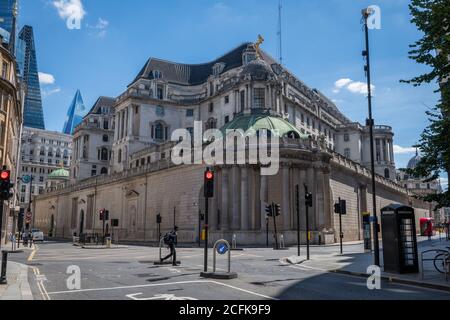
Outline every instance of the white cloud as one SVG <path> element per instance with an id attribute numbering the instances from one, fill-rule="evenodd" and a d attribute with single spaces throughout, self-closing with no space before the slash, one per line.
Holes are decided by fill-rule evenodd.
<path id="1" fill-rule="evenodd" d="M 42 94 L 43 97 L 48 97 L 54 94 L 61 92 L 61 88 L 58 87 L 54 89 L 43 89 Z"/>
<path id="2" fill-rule="evenodd" d="M 90 35 L 94 35 L 100 38 L 104 38 L 106 36 L 108 25 L 109 27 L 109 21 L 105 20 L 106 19 L 99 18 L 96 25 L 92 26 L 88 24 L 87 27 L 95 32 L 90 33 L 92 34 Z"/>
<path id="3" fill-rule="evenodd" d="M 394 145 L 394 153 L 397 154 L 411 154 L 416 152 L 416 148 L 410 147 L 411 148 L 406 147 L 402 147 L 397 145 Z"/>
<path id="4" fill-rule="evenodd" d="M 41 72 L 39 72 L 38 75 L 40 84 L 44 85 L 48 85 L 53 84 L 55 83 L 55 79 L 53 75 Z"/>
<path id="5" fill-rule="evenodd" d="M 79 21 L 81 21 L 84 17 L 86 13 L 82 4 L 81 0 L 53 0 L 52 4 L 56 8 L 61 19 L 69 19 Z"/>
<path id="6" fill-rule="evenodd" d="M 347 78 L 343 78 L 341 79 L 340 79 L 335 82 L 335 86 L 333 90 L 333 93 L 339 93 L 342 89 L 346 89 L 350 92 L 356 94 L 368 95 L 367 85 L 366 83 L 357 81 L 353 81 L 352 79 Z M 371 84 L 372 91 L 375 91 L 375 86 Z"/>

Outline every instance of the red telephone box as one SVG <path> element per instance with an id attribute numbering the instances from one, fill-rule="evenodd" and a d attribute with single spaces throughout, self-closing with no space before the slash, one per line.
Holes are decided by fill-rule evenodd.
<path id="1" fill-rule="evenodd" d="M 420 232 L 421 236 L 433 236 L 434 223 L 434 219 L 432 218 L 421 218 L 420 221 Z"/>

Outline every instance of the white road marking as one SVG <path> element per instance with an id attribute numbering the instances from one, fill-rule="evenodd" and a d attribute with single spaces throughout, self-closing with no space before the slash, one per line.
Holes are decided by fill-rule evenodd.
<path id="1" fill-rule="evenodd" d="M 192 301 L 199 300 L 194 298 L 188 297 L 176 297 L 175 295 L 171 294 L 158 294 L 151 298 L 137 298 L 137 296 L 139 296 L 143 294 L 144 293 L 138 293 L 134 294 L 126 295 L 126 297 L 131 299 L 134 300 L 140 301 L 159 300 L 167 300 L 165 301 L 174 300 L 190 300 Z"/>
<path id="2" fill-rule="evenodd" d="M 98 288 L 75 290 L 67 291 L 51 292 L 47 295 L 71 294 L 76 293 L 88 292 L 107 291 L 122 290 L 140 288 L 146 288 L 166 286 L 174 285 L 191 284 L 214 284 L 226 287 L 253 295 L 272 300 L 278 300 L 278 299 L 271 297 L 255 292 L 230 285 L 215 281 L 205 280 L 196 280 L 192 281 L 186 281 L 166 283 L 154 284 L 142 285 L 126 286 L 106 288 Z"/>

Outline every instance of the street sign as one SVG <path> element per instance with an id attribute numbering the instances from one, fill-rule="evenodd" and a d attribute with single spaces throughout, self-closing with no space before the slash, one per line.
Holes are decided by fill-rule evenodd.
<path id="1" fill-rule="evenodd" d="M 22 181 L 25 185 L 26 184 L 30 183 L 31 179 L 32 178 L 28 175 L 26 175 L 22 177 Z"/>
<path id="2" fill-rule="evenodd" d="M 220 243 L 217 247 L 217 253 L 221 255 L 223 255 L 227 253 L 229 249 L 228 245 L 225 243 Z"/>

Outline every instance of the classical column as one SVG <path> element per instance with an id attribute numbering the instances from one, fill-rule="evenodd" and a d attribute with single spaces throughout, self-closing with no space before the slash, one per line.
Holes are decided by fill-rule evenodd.
<path id="1" fill-rule="evenodd" d="M 234 166 L 231 170 L 232 170 L 232 185 L 231 183 L 232 191 L 232 213 L 231 226 L 232 230 L 239 230 L 240 226 L 240 198 L 239 187 L 240 183 L 239 172 L 240 170 L 238 166 Z"/>
<path id="2" fill-rule="evenodd" d="M 260 205 L 260 226 L 259 230 L 264 230 L 266 225 L 265 220 L 265 211 L 264 207 L 268 202 L 269 201 L 268 196 L 268 176 L 260 174 L 260 179 L 261 183 L 260 188 L 260 200 L 261 198 Z M 257 228 L 258 230 L 258 225 Z"/>
<path id="3" fill-rule="evenodd" d="M 316 229 L 316 220 L 317 196 L 316 183 L 315 170 L 312 166 L 307 169 L 307 171 L 306 175 L 308 190 L 308 192 L 311 192 L 313 196 L 313 207 L 309 209 L 309 226 L 311 231 Z"/>
<path id="4" fill-rule="evenodd" d="M 260 217 L 261 215 L 261 181 L 260 172 L 258 168 L 257 170 L 253 170 L 253 193 L 254 199 L 252 216 L 252 229 L 255 230 L 259 230 L 261 225 Z"/>
<path id="5" fill-rule="evenodd" d="M 306 230 L 306 217 L 305 196 L 305 191 L 304 184 L 307 183 L 307 178 L 306 180 L 307 173 L 306 169 L 302 168 L 300 168 L 299 178 L 300 192 L 300 222 L 301 230 Z"/>
<path id="6" fill-rule="evenodd" d="M 290 169 L 288 164 L 283 164 L 282 167 L 282 193 L 283 197 L 282 210 L 283 224 L 284 230 L 289 230 L 290 228 L 290 212 L 291 208 L 290 203 Z"/>
<path id="7" fill-rule="evenodd" d="M 322 231 L 325 227 L 325 217 L 326 213 L 325 208 L 325 197 L 324 176 L 323 169 L 321 168 L 317 168 L 316 171 L 317 190 L 317 194 L 316 199 L 317 199 L 316 208 L 316 226 L 318 231 Z"/>
<path id="8" fill-rule="evenodd" d="M 221 230 L 224 231 L 228 230 L 229 226 L 228 219 L 229 218 L 228 213 L 229 213 L 228 208 L 228 197 L 229 175 L 228 168 L 224 167 L 222 169 L 222 191 L 221 222 Z"/>
<path id="9" fill-rule="evenodd" d="M 333 212 L 334 212 L 332 204 L 330 178 L 330 168 L 325 168 L 324 173 L 323 171 L 324 191 L 324 200 L 325 228 L 328 229 L 333 229 Z"/>
<path id="10" fill-rule="evenodd" d="M 249 228 L 250 213 L 248 204 L 249 198 L 249 191 L 248 170 L 245 166 L 241 168 L 241 230 L 248 230 Z"/>

